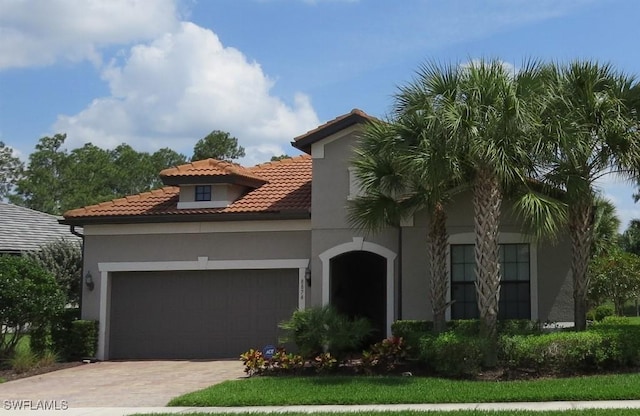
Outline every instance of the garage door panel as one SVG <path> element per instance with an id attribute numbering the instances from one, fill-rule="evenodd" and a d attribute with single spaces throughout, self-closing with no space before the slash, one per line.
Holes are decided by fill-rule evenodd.
<path id="1" fill-rule="evenodd" d="M 297 270 L 237 270 L 233 271 L 145 272 L 114 273 L 112 279 L 109 348 L 109 357 L 113 359 L 136 358 L 237 358 L 239 354 L 253 347 L 259 347 L 276 342 L 279 334 L 277 324 L 290 316 L 297 306 Z"/>

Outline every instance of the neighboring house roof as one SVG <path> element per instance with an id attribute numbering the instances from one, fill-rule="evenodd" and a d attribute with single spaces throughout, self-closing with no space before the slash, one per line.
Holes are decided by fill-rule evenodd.
<path id="1" fill-rule="evenodd" d="M 311 200 L 311 157 L 306 155 L 261 164 L 247 168 L 226 162 L 208 161 L 195 162 L 162 171 L 165 177 L 185 174 L 189 178 L 197 176 L 233 175 L 263 182 L 256 188 L 251 190 L 228 206 L 219 208 L 204 208 L 178 209 L 179 187 L 171 186 L 86 207 L 67 211 L 62 222 L 66 224 L 111 223 L 178 221 L 229 220 L 271 218 L 310 218 Z"/>
<path id="2" fill-rule="evenodd" d="M 70 233 L 69 226 L 58 224 L 59 217 L 27 208 L 11 204 L 0 202 L 0 253 L 20 253 L 39 249 L 43 245 L 61 239 L 75 240 L 79 238 Z"/>
<path id="3" fill-rule="evenodd" d="M 354 109 L 349 113 L 338 117 L 302 135 L 295 137 L 294 140 L 291 144 L 298 149 L 308 154 L 311 154 L 311 145 L 316 142 L 321 140 L 346 128 L 352 125 L 364 123 L 376 120 L 376 118 L 369 115 L 359 109 Z"/>
<path id="4" fill-rule="evenodd" d="M 176 185 L 188 183 L 234 183 L 254 187 L 258 187 L 268 181 L 258 176 L 249 169 L 234 163 L 212 159 L 206 159 L 166 169 L 160 172 L 160 176 L 166 185 Z"/>

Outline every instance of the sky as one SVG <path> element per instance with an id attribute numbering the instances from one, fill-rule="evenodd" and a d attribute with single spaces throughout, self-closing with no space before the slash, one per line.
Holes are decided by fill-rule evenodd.
<path id="1" fill-rule="evenodd" d="M 563 61 L 592 59 L 610 63 L 625 73 L 640 76 L 639 29 L 640 0 L 133 0 L 0 0 L 0 139 L 25 161 L 41 137 L 66 132 L 66 148 L 73 149 L 89 142 L 106 149 L 126 142 L 140 152 L 169 147 L 190 157 L 195 143 L 213 130 L 229 131 L 247 151 L 240 163 L 251 165 L 269 160 L 272 155 L 300 153 L 289 145 L 293 138 L 357 107 L 375 117 L 383 117 L 390 111 L 397 88 L 410 82 L 421 65 L 428 62 L 461 63 L 480 58 L 498 58 L 516 67 L 527 59 Z M 603 194 L 616 204 L 623 230 L 631 218 L 640 218 L 640 204 L 633 203 L 634 186 L 608 177 L 600 183 Z"/>

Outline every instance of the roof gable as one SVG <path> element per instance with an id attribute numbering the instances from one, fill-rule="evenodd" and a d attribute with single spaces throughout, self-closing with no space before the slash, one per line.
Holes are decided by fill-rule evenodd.
<path id="1" fill-rule="evenodd" d="M 338 117 L 302 135 L 295 137 L 291 144 L 296 148 L 310 155 L 312 144 L 317 142 L 331 135 L 341 131 L 355 124 L 360 124 L 375 120 L 377 119 L 369 115 L 359 109 L 353 109 L 351 112 Z"/>
<path id="2" fill-rule="evenodd" d="M 162 170 L 159 175 L 165 185 L 195 184 L 198 183 L 229 183 L 243 185 L 255 188 L 265 183 L 266 180 L 256 175 L 249 169 L 234 163 L 210 158 L 193 162 Z"/>

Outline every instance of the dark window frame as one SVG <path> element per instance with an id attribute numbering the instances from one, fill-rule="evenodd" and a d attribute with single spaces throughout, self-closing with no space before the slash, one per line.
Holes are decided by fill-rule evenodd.
<path id="1" fill-rule="evenodd" d="M 499 306 L 499 319 L 531 319 L 531 249 L 528 243 L 500 244 L 500 261 L 502 273 Z M 474 244 L 457 244 L 450 246 L 451 298 L 454 302 L 451 309 L 451 319 L 475 319 L 479 317 L 475 292 L 475 281 L 474 268 L 475 260 L 473 256 Z M 462 273 L 462 280 L 455 279 Z M 505 250 L 510 252 L 505 256 Z"/>
<path id="2" fill-rule="evenodd" d="M 212 186 L 210 185 L 196 185 L 195 188 L 195 200 L 196 202 L 200 202 L 211 201 L 212 199 Z"/>

